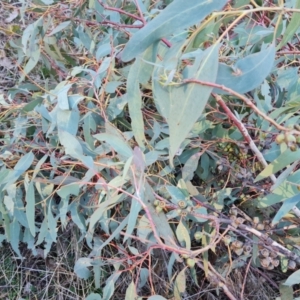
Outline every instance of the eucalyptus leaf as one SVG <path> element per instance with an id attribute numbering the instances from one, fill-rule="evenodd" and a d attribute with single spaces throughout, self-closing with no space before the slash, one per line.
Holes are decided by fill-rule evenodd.
<path id="1" fill-rule="evenodd" d="M 214 11 L 222 9 L 225 4 L 226 6 L 226 0 L 211 1 L 209 0 L 200 1 L 188 0 L 176 0 L 170 4 L 155 18 L 133 35 L 133 36 L 126 45 L 122 55 L 122 60 L 126 62 L 131 60 L 148 48 L 153 43 L 161 38 L 169 36 L 174 32 L 175 27 L 177 31 L 183 29 L 200 22 L 211 13 Z"/>
<path id="2" fill-rule="evenodd" d="M 271 43 L 271 45 L 257 53 L 251 54 L 237 61 L 234 65 L 230 66 L 222 63 L 219 64 L 219 68 L 218 75 L 216 81 L 217 84 L 222 85 L 235 91 L 242 94 L 250 91 L 258 87 L 270 73 L 273 67 L 275 58 L 275 45 Z M 214 89 L 214 92 L 220 94 L 230 94 L 220 89 Z"/>

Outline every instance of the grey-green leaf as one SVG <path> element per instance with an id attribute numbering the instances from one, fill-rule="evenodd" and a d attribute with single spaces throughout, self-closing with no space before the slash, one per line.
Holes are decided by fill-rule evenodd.
<path id="1" fill-rule="evenodd" d="M 181 293 L 185 292 L 186 288 L 186 280 L 185 269 L 181 270 L 183 271 L 180 271 L 175 280 L 174 289 L 174 296 L 175 300 L 181 300 Z"/>
<path id="2" fill-rule="evenodd" d="M 143 150 L 145 141 L 143 115 L 141 110 L 142 108 L 142 99 L 141 95 L 139 79 L 141 70 L 144 65 L 141 58 L 137 58 L 133 65 L 131 67 L 128 75 L 127 84 L 127 93 L 128 105 L 131 121 L 132 128 L 136 141 Z"/>
<path id="3" fill-rule="evenodd" d="M 31 181 L 28 187 L 26 194 L 26 198 L 25 198 L 27 203 L 26 206 L 26 215 L 29 228 L 32 235 L 33 236 L 35 236 L 35 194 L 34 189 L 33 182 Z"/>
<path id="4" fill-rule="evenodd" d="M 125 300 L 135 300 L 137 296 L 136 289 L 134 282 L 132 281 L 128 287 L 126 291 Z"/>
<path id="5" fill-rule="evenodd" d="M 264 49 L 257 53 L 253 54 L 241 59 L 233 66 L 229 66 L 225 64 L 220 63 L 216 83 L 220 85 L 227 87 L 239 93 L 245 93 L 250 91 L 258 87 L 263 81 L 271 71 L 274 63 L 275 57 L 275 45 L 271 44 L 268 48 Z M 214 92 L 221 94 L 228 94 L 228 93 L 219 89 L 214 89 Z"/>
<path id="6" fill-rule="evenodd" d="M 293 197 L 286 200 L 285 200 L 280 208 L 277 212 L 275 216 L 272 221 L 272 225 L 273 225 L 279 222 L 281 218 L 285 216 L 292 208 L 300 202 L 300 194 L 298 194 Z"/>
<path id="7" fill-rule="evenodd" d="M 92 293 L 88 295 L 85 299 L 86 300 L 101 300 L 102 299 L 100 295 L 95 293 Z"/>
<path id="8" fill-rule="evenodd" d="M 178 239 L 178 240 L 183 247 L 186 247 L 186 249 L 190 250 L 191 246 L 191 242 L 190 237 L 188 230 L 182 222 L 183 221 L 180 221 L 177 227 L 176 231 L 176 235 Z"/>
<path id="9" fill-rule="evenodd" d="M 160 39 L 169 35 L 173 34 L 175 29 L 180 30 L 200 22 L 213 11 L 222 9 L 227 2 L 227 0 L 219 0 L 215 1 L 209 0 L 202 1 L 188 0 L 175 0 L 155 18 L 144 27 L 134 34 L 133 36 L 127 44 L 122 54 L 122 60 L 126 62 L 131 60 L 148 48 L 151 44 Z"/>
<path id="10" fill-rule="evenodd" d="M 277 47 L 277 49 L 279 49 L 286 45 L 288 41 L 292 38 L 295 33 L 296 33 L 300 26 L 300 21 L 299 14 L 298 12 L 294 12 L 290 22 L 289 23 L 284 33 L 281 41 Z M 295 4 L 295 8 L 298 9 L 300 8 L 300 0 L 297 0 Z"/>
<path id="11" fill-rule="evenodd" d="M 284 284 L 290 286 L 297 284 L 299 284 L 300 282 L 300 270 L 297 270 L 297 271 L 293 273 L 293 274 L 289 276 L 287 280 L 286 280 Z"/>
<path id="12" fill-rule="evenodd" d="M 74 268 L 74 270 L 76 274 L 79 278 L 86 279 L 88 279 L 91 275 L 91 273 L 88 267 L 92 266 L 91 261 L 93 261 L 89 258 L 79 258 L 76 262 Z"/>
<path id="13" fill-rule="evenodd" d="M 203 86 L 195 83 L 184 85 L 173 89 L 171 98 L 170 109 L 170 115 L 168 121 L 170 133 L 170 161 L 171 161 L 181 144 L 185 139 L 202 113 L 205 107 L 211 92 L 212 88 L 207 86 Z M 189 78 L 194 78 L 199 80 L 203 80 L 211 82 L 215 82 L 218 70 L 218 55 L 219 45 L 215 44 L 204 52 L 199 59 L 195 61 L 194 65 L 186 71 L 185 76 Z M 178 96 L 178 89 L 181 89 L 184 93 L 184 97 Z"/>
<path id="14" fill-rule="evenodd" d="M 273 161 L 256 177 L 254 182 L 256 182 L 261 180 L 281 170 L 297 160 L 299 160 L 300 156 L 300 148 L 296 151 L 292 151 L 289 149 L 287 149 L 276 159 Z"/>

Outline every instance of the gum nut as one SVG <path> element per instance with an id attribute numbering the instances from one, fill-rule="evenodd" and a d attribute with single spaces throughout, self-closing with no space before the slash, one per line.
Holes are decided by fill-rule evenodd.
<path id="1" fill-rule="evenodd" d="M 200 240 L 202 237 L 202 232 L 198 231 L 196 233 L 195 231 L 194 237 L 196 240 Z"/>
<path id="2" fill-rule="evenodd" d="M 294 270 L 296 267 L 296 262 L 292 260 L 289 260 L 288 264 L 288 268 Z"/>
<path id="3" fill-rule="evenodd" d="M 275 140 L 277 144 L 281 144 L 284 140 L 285 138 L 284 134 L 278 134 Z"/>
<path id="4" fill-rule="evenodd" d="M 158 205 L 155 209 L 157 213 L 158 213 L 162 212 L 163 208 L 159 206 Z"/>
<path id="5" fill-rule="evenodd" d="M 274 267 L 278 267 L 280 263 L 279 259 L 272 259 L 272 263 Z"/>
<path id="6" fill-rule="evenodd" d="M 269 257 L 269 255 L 270 253 L 268 249 L 265 248 L 261 250 L 260 253 L 263 257 Z"/>
<path id="7" fill-rule="evenodd" d="M 194 267 L 196 262 L 195 261 L 195 260 L 191 258 L 187 258 L 186 261 L 187 266 L 191 268 L 193 268 Z"/>

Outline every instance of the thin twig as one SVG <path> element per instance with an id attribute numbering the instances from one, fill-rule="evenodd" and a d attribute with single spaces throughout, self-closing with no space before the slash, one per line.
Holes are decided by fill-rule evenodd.
<path id="1" fill-rule="evenodd" d="M 250 259 L 247 265 L 247 268 L 246 269 L 244 278 L 242 287 L 240 296 L 241 300 L 245 299 L 244 298 L 244 293 L 246 282 L 247 276 L 249 271 L 250 265 L 252 260 Z"/>
<path id="2" fill-rule="evenodd" d="M 228 288 L 226 283 L 222 276 L 219 276 L 210 270 L 208 270 L 208 280 L 214 285 L 215 285 L 219 286 L 230 300 L 237 300 L 237 299 Z M 199 261 L 197 261 L 197 266 L 203 270 L 205 270 L 204 265 Z M 211 265 L 210 266 L 211 268 Z"/>
<path id="3" fill-rule="evenodd" d="M 295 134 L 300 135 L 300 131 L 295 130 L 293 129 L 287 128 L 279 124 L 274 120 L 268 116 L 263 112 L 260 111 L 254 104 L 250 99 L 239 93 L 233 90 L 222 85 L 210 82 L 200 80 L 196 79 L 186 79 L 181 82 L 184 84 L 191 83 L 195 83 L 220 89 L 240 99 L 244 102 L 254 111 L 260 116 L 277 128 L 279 130 L 283 131 L 287 131 Z"/>

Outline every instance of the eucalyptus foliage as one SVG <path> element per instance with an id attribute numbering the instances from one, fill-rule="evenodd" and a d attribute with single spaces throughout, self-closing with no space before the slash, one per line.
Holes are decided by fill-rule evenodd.
<path id="1" fill-rule="evenodd" d="M 229 227 L 220 220 L 230 216 L 230 208 L 235 205 L 248 216 L 248 225 L 256 229 L 254 220 L 268 220 L 279 229 L 294 224 L 295 216 L 290 212 L 299 202 L 300 172 L 297 167 L 300 156 L 298 128 L 300 103 L 298 54 L 291 45 L 298 44 L 300 1 L 279 1 L 274 5 L 251 0 L 225 0 L 123 1 L 119 0 L 68 2 L 40 0 L 29 10 L 30 3 L 23 2 L 14 21 L 4 50 L 15 58 L 19 74 L 14 86 L 6 89 L 0 96 L 0 204 L 1 242 L 9 242 L 18 258 L 23 259 L 20 245 L 25 245 L 36 255 L 42 251 L 45 259 L 61 233 L 73 223 L 78 234 L 78 242 L 84 242 L 90 248 L 90 255 L 78 259 L 73 271 L 82 279 L 94 278 L 95 288 L 102 288 L 102 294 L 91 294 L 87 299 L 113 299 L 117 282 L 124 273 L 131 277 L 126 287 L 125 299 L 139 299 L 146 294 L 153 300 L 173 296 L 178 300 L 187 291 L 186 280 L 190 279 L 197 288 L 199 279 L 195 270 L 202 268 L 207 278 L 211 278 L 207 251 L 225 251 L 225 260 L 229 258 L 221 236 Z M 150 256 L 155 260 L 157 248 L 163 250 L 165 277 L 169 282 L 169 289 L 163 292 L 151 285 L 154 269 Z M 238 251 L 233 254 L 233 269 L 243 266 L 252 258 L 253 265 L 260 267 L 258 243 L 253 243 L 253 250 L 236 259 Z M 299 251 L 291 246 L 298 243 L 299 228 L 288 235 L 277 236 L 272 230 L 270 236 L 298 255 Z M 224 279 L 228 271 L 220 259 L 214 266 Z M 237 124 L 243 124 L 254 144 L 249 144 Z M 244 236 L 233 230 L 230 234 L 232 240 L 245 240 Z M 253 147 L 257 148 L 268 165 L 264 167 Z M 298 274 L 287 281 L 291 285 L 300 282 Z M 251 100 L 252 106 L 248 106 L 239 94 Z M 232 114 L 232 118 L 221 104 L 220 98 Z M 284 139 L 276 144 L 275 139 L 281 133 Z M 249 239 L 255 239 L 251 232 Z"/>

